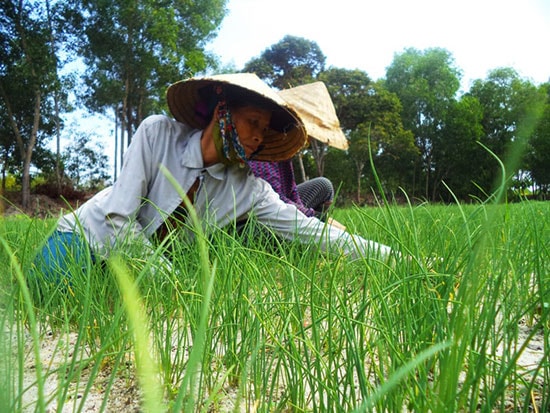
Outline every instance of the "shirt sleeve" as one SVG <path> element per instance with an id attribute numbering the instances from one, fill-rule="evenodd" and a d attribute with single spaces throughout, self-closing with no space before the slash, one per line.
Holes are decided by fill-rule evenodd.
<path id="1" fill-rule="evenodd" d="M 138 128 L 133 137 L 132 142 L 125 153 L 123 165 L 118 178 L 108 195 L 99 201 L 98 208 L 101 215 L 98 219 L 103 219 L 108 230 L 101 242 L 112 246 L 117 242 L 117 238 L 123 237 L 140 238 L 147 242 L 141 223 L 136 218 L 143 201 L 146 197 L 148 192 L 148 185 L 152 177 L 154 148 L 147 131 L 149 124 L 146 119 Z"/>
<path id="2" fill-rule="evenodd" d="M 360 236 L 351 234 L 341 229 L 321 221 L 315 217 L 308 217 L 298 210 L 294 205 L 284 203 L 267 183 L 261 190 L 262 195 L 257 198 L 263 200 L 255 205 L 254 212 L 259 221 L 271 228 L 276 233 L 287 240 L 296 239 L 305 244 L 315 242 L 323 251 L 333 254 L 343 254 L 353 259 L 368 257 L 377 257 L 383 259 L 388 258 L 391 252 L 390 247 L 374 241 L 367 240 Z"/>
<path id="3" fill-rule="evenodd" d="M 86 206 L 83 217 L 86 221 L 84 226 L 89 240 L 95 245 L 99 253 L 105 256 L 109 254 L 110 249 L 124 241 L 133 239 L 148 244 L 142 224 L 137 218 L 138 212 L 147 196 L 154 169 L 155 150 L 159 150 L 154 143 L 154 137 L 158 135 L 149 129 L 159 127 L 153 119 L 149 118 L 142 122 L 133 136 L 131 144 L 126 151 L 122 168 L 116 181 L 111 188 L 100 196 L 96 195 Z"/>
<path id="4" fill-rule="evenodd" d="M 155 115 L 147 118 L 142 122 L 133 136 L 132 142 L 125 153 L 123 167 L 114 185 L 98 193 L 72 213 L 62 217 L 58 223 L 58 229 L 68 231 L 76 231 L 82 233 L 90 243 L 94 252 L 101 256 L 108 256 L 113 247 L 124 249 L 125 242 L 139 241 L 148 244 L 148 237 L 154 232 L 165 216 L 170 214 L 181 202 L 181 196 L 158 167 L 162 164 L 179 175 L 182 187 L 188 188 L 196 177 L 186 171 L 194 169 L 182 165 L 182 157 L 187 153 L 185 149 L 189 142 L 188 135 L 191 130 L 162 115 Z M 197 139 L 198 146 L 200 151 L 200 141 Z M 200 162 L 192 157 L 191 161 Z"/>

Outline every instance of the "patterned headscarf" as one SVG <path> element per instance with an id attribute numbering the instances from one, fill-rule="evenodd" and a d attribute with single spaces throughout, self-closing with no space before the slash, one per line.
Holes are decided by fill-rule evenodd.
<path id="1" fill-rule="evenodd" d="M 246 156 L 245 150 L 240 141 L 237 130 L 234 124 L 230 110 L 227 106 L 224 94 L 221 86 L 216 86 L 216 94 L 218 97 L 218 103 L 217 116 L 219 128 L 214 128 L 214 140 L 217 151 L 223 163 L 228 164 L 239 164 L 244 166 L 246 162 L 252 159 L 257 152 L 261 151 L 261 146 L 249 157 Z"/>
<path id="2" fill-rule="evenodd" d="M 232 163 L 238 162 L 241 163 L 245 163 L 247 159 L 244 148 L 240 142 L 236 127 L 233 122 L 232 116 L 225 102 L 226 101 L 221 101 L 218 107 L 218 119 L 219 129 L 222 145 L 223 157 Z"/>

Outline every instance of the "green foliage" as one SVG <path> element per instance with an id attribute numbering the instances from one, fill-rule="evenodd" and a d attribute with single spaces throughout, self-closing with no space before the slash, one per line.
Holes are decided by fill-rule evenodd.
<path id="1" fill-rule="evenodd" d="M 542 89 L 547 91 L 547 98 L 540 120 L 530 141 L 530 149 L 527 155 L 527 163 L 528 165 L 526 169 L 530 171 L 533 179 L 542 193 L 547 195 L 550 191 L 550 84 L 546 84 Z"/>
<path id="2" fill-rule="evenodd" d="M 287 35 L 282 40 L 268 48 L 262 53 L 260 57 L 253 59 L 245 64 L 243 72 L 254 72 L 269 84 L 274 87 L 280 89 L 285 89 L 314 81 L 319 73 L 324 70 L 326 58 L 315 41 L 312 41 L 299 37 Z"/>
<path id="3" fill-rule="evenodd" d="M 128 134 L 128 143 L 134 129 L 145 116 L 165 110 L 164 93 L 168 84 L 216 65 L 216 61 L 205 49 L 224 17 L 226 0 L 209 0 L 197 2 L 170 2 L 144 1 L 138 2 L 112 1 L 5 1 L 1 3 L 0 48 L 0 160 L 2 176 L 10 172 L 22 176 L 22 193 L 29 199 L 31 156 L 36 156 L 35 166 L 50 175 L 59 157 L 46 150 L 44 144 L 55 133 L 60 136 L 63 125 L 58 116 L 71 109 L 68 103 L 69 90 L 74 89 L 90 111 L 99 112 L 121 107 L 119 114 L 123 115 L 121 129 Z M 72 73 L 63 77 L 58 74 L 64 65 L 78 58 L 82 58 L 87 67 L 84 77 L 85 88 L 78 84 Z"/>
<path id="4" fill-rule="evenodd" d="M 421 162 L 416 170 L 416 182 L 424 180 L 423 196 L 432 200 L 435 194 L 434 163 L 434 152 L 438 143 L 445 139 L 444 129 L 449 110 L 456 102 L 455 98 L 460 84 L 460 72 L 454 65 L 453 58 L 447 50 L 439 48 L 427 49 L 423 51 L 411 48 L 396 56 L 387 70 L 385 84 L 389 91 L 396 93 L 402 103 L 402 119 L 404 127 L 412 132 L 421 155 Z M 417 188 L 412 187 L 413 196 L 417 194 Z"/>
<path id="5" fill-rule="evenodd" d="M 515 70 L 511 68 L 499 68 L 490 72 L 487 80 L 477 80 L 473 85 L 468 95 L 476 97 L 480 102 L 483 113 L 481 121 L 483 132 L 479 141 L 501 159 L 505 158 L 514 143 L 521 139 L 529 140 L 530 137 L 520 136 L 519 132 L 522 125 L 531 118 L 538 123 L 539 109 L 547 99 L 544 89 L 535 87 L 531 82 L 521 79 Z M 483 169 L 477 171 L 476 181 L 480 186 L 490 189 L 493 184 L 495 167 L 490 168 L 490 156 L 486 151 L 482 151 L 476 158 L 479 165 L 484 165 Z M 522 162 L 517 167 L 525 170 L 526 164 Z M 534 128 L 536 134 L 540 130 L 540 123 L 538 129 Z"/>
<path id="6" fill-rule="evenodd" d="M 453 102 L 459 89 L 460 83 L 460 71 L 454 65 L 454 60 L 449 51 L 439 48 L 432 48 L 422 51 L 412 48 L 408 48 L 403 53 L 395 55 L 393 62 L 387 69 L 385 84 L 387 89 L 397 94 L 403 106 L 403 123 L 406 128 L 414 131 L 418 139 L 430 139 L 429 132 L 433 133 L 436 128 L 443 123 L 445 112 L 449 104 Z"/>
<path id="7" fill-rule="evenodd" d="M 29 408 L 44 411 L 56 403 L 59 410 L 87 410 L 97 391 L 103 392 L 94 409 L 112 412 L 114 400 L 122 393 L 130 401 L 145 395 L 141 407 L 151 411 L 224 411 L 229 404 L 234 410 L 283 411 L 492 411 L 506 409 L 517 411 L 548 411 L 550 372 L 548 343 L 550 322 L 548 225 L 549 203 L 523 201 L 517 204 L 432 205 L 337 209 L 333 216 L 353 231 L 390 244 L 404 255 L 388 263 L 369 258 L 356 261 L 320 255 L 315 245 L 284 244 L 274 253 L 266 250 L 258 237 L 246 246 L 223 230 L 190 244 L 174 234 L 166 245 L 125 244 L 117 260 L 103 268 L 99 265 L 74 266 L 68 289 L 53 285 L 43 302 L 30 302 L 22 278 L 53 222 L 14 217 L 0 221 L 0 262 L 9 263 L 0 276 L 0 325 L 6 337 L 14 337 L 12 349 L 0 340 L 1 365 L 4 369 L 0 401 L 5 411 L 19 412 Z M 42 344 L 57 342 L 53 359 L 41 359 Z M 539 359 L 525 359 L 533 346 L 542 344 Z M 165 254 L 174 258 L 167 266 Z"/>
<path id="8" fill-rule="evenodd" d="M 325 176 L 330 178 L 337 192 L 336 202 L 344 203 L 351 198 L 355 199 L 355 194 L 357 193 L 357 189 L 355 175 L 349 172 L 354 171 L 355 167 L 348 154 L 343 151 L 330 148 L 326 156 Z"/>
<path id="9" fill-rule="evenodd" d="M 484 162 L 480 159 L 486 157 L 486 152 L 477 142 L 482 139 L 483 132 L 481 122 L 483 109 L 480 103 L 476 98 L 466 95 L 450 107 L 446 119 L 444 134 L 438 139 L 433 151 L 434 169 L 434 193 L 439 193 L 441 198 L 446 201 L 451 201 L 453 195 L 465 200 L 471 195 L 483 198 L 484 194 L 479 191 L 478 184 L 487 189 L 487 185 L 481 185 L 481 177 L 490 168 L 492 178 L 496 169 L 496 161 Z M 443 184 L 452 189 L 452 194 L 445 189 Z"/>
<path id="10" fill-rule="evenodd" d="M 24 207 L 28 206 L 30 194 L 30 168 L 33 152 L 36 145 L 43 145 L 53 132 L 55 119 L 52 115 L 52 103 L 51 99 L 60 86 L 55 53 L 57 47 L 52 44 L 52 23 L 43 3 L 6 1 L 0 4 L 0 14 L 2 18 L 0 29 L 0 111 L 0 131 L 3 135 L 0 142 L 3 146 L 2 153 L 3 171 L 15 168 L 10 162 L 10 156 L 17 152 L 15 160 L 22 177 L 22 202 Z"/>
<path id="11" fill-rule="evenodd" d="M 398 186 L 410 181 L 415 161 L 419 154 L 414 142 L 412 133 L 404 129 L 401 120 L 401 104 L 397 96 L 386 89 L 381 82 L 371 82 L 366 73 L 356 70 L 332 69 L 322 72 L 319 78 L 325 81 L 331 94 L 343 128 L 347 132 L 350 139 L 349 158 L 354 162 L 355 180 L 355 187 L 357 191 L 357 200 L 361 202 L 361 189 L 362 183 L 370 187 L 374 182 L 365 167 L 369 164 L 369 154 L 372 153 L 376 167 L 383 181 L 385 189 L 389 192 L 397 190 Z"/>
<path id="12" fill-rule="evenodd" d="M 8 174 L 4 179 L 2 183 L 3 185 L 3 189 L 10 191 L 20 190 L 21 189 L 16 177 L 12 174 Z"/>
<path id="13" fill-rule="evenodd" d="M 88 90 L 82 94 L 88 107 L 100 112 L 120 107 L 129 137 L 146 115 L 158 112 L 165 108 L 164 96 L 167 85 L 182 78 L 187 77 L 205 69 L 214 62 L 205 51 L 206 44 L 212 37 L 224 17 L 226 0 L 211 0 L 196 2 L 166 1 L 160 6 L 158 1 L 144 0 L 137 2 L 84 0 L 76 3 L 73 11 L 74 26 L 83 36 L 81 51 L 88 69 L 85 79 Z"/>
<path id="14" fill-rule="evenodd" d="M 93 136 L 75 132 L 73 135 L 74 141 L 64 150 L 63 157 L 64 171 L 67 177 L 71 179 L 73 185 L 78 189 L 96 190 L 104 187 L 106 182 L 110 178 L 107 172 L 108 158 L 104 153 L 103 146 L 96 139 L 94 143 Z"/>
<path id="15" fill-rule="evenodd" d="M 330 68 L 319 75 L 319 80 L 324 81 L 333 101 L 342 129 L 346 132 L 353 130 L 361 123 L 365 123 L 363 118 L 368 115 L 365 101 L 372 83 L 371 79 L 366 72 L 359 70 L 351 70 L 340 68 Z"/>

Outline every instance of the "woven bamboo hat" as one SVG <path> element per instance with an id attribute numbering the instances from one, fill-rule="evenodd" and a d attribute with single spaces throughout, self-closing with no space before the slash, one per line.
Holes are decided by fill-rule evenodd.
<path id="1" fill-rule="evenodd" d="M 167 101 L 169 109 L 175 119 L 194 128 L 201 129 L 205 128 L 212 118 L 213 111 L 219 99 L 217 93 L 221 89 L 230 107 L 232 101 L 255 105 L 272 110 L 270 129 L 264 137 L 262 150 L 255 155 L 254 160 L 265 161 L 279 161 L 289 159 L 296 153 L 303 148 L 307 141 L 307 135 L 301 119 L 294 109 L 280 96 L 258 77 L 251 73 L 238 73 L 189 78 L 173 84 L 167 89 Z"/>
<path id="2" fill-rule="evenodd" d="M 348 149 L 349 145 L 348 141 L 342 130 L 331 98 L 326 86 L 323 82 L 319 81 L 279 91 L 279 95 L 297 111 L 303 122 L 309 136 L 330 146 L 343 150 Z"/>

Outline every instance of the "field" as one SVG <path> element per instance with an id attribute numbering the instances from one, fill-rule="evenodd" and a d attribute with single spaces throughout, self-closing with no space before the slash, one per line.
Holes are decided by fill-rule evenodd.
<path id="1" fill-rule="evenodd" d="M 246 244 L 223 231 L 205 237 L 198 229 L 196 242 L 189 244 L 178 238 L 156 248 L 131 244 L 104 266 L 94 265 L 75 269 L 71 281 L 45 285 L 40 301 L 24 282 L 35 253 L 55 221 L 14 215 L 0 220 L 1 305 L 0 312 L 0 412 L 195 411 L 287 411 L 550 412 L 550 203 L 526 201 L 514 204 L 418 205 L 336 209 L 332 214 L 352 232 L 389 245 L 402 254 L 387 261 L 366 258 L 355 261 L 319 253 L 315 245 L 277 244 L 269 238 L 249 237 Z"/>

